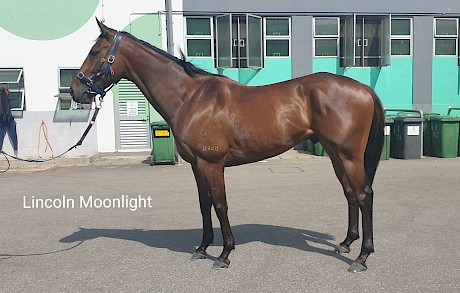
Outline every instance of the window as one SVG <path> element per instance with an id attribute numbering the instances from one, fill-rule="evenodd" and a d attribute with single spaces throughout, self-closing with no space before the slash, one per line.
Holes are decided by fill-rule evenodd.
<path id="1" fill-rule="evenodd" d="M 339 18 L 332 18 L 323 17 L 319 18 L 314 18 L 314 57 L 337 57 L 338 55 L 339 26 Z"/>
<path id="2" fill-rule="evenodd" d="M 457 56 L 458 32 L 458 19 L 453 19 L 443 18 L 441 19 L 435 19 L 434 32 L 434 55 L 439 56 Z"/>
<path id="3" fill-rule="evenodd" d="M 211 18 L 207 17 L 186 17 L 186 51 L 188 57 L 212 57 L 212 47 L 213 49 L 212 38 L 213 33 L 212 31 Z"/>
<path id="4" fill-rule="evenodd" d="M 216 68 L 222 69 L 229 68 L 248 68 L 259 69 L 263 67 L 264 57 L 274 58 L 285 57 L 289 57 L 291 49 L 291 25 L 290 18 L 286 17 L 269 17 L 264 19 L 260 16 L 248 14 L 224 14 L 213 17 L 189 16 L 185 17 L 185 33 L 186 55 L 190 58 L 214 58 Z"/>
<path id="5" fill-rule="evenodd" d="M 10 95 L 10 102 L 11 110 L 19 110 L 21 111 L 25 109 L 24 78 L 23 69 L 17 68 L 13 69 L 0 69 L 0 83 L 4 87 L 10 90 L 11 94 Z"/>
<path id="6" fill-rule="evenodd" d="M 340 53 L 341 61 L 341 65 L 346 67 L 355 66 L 367 66 L 371 67 L 386 66 L 390 64 L 391 58 L 390 44 L 391 36 L 390 24 L 391 15 L 383 16 L 362 16 L 352 15 L 341 19 Z"/>
<path id="7" fill-rule="evenodd" d="M 265 57 L 290 57 L 290 18 L 265 18 Z"/>
<path id="8" fill-rule="evenodd" d="M 16 84 L 20 82 L 23 72 L 23 70 L 21 69 L 0 69 L 0 83 L 12 84 Z"/>
<path id="9" fill-rule="evenodd" d="M 412 19 L 391 19 L 391 55 L 402 56 L 407 56 L 411 55 L 411 51 L 412 23 Z"/>
<path id="10" fill-rule="evenodd" d="M 262 44 L 263 35 L 262 34 L 262 18 L 254 15 L 240 15 L 227 14 L 215 17 L 216 30 L 216 68 L 254 68 L 258 69 L 263 67 Z"/>
<path id="11" fill-rule="evenodd" d="M 59 98 L 58 105 L 58 109 L 61 110 L 82 109 L 82 105 L 73 101 L 70 92 L 70 87 L 73 79 L 79 71 L 79 69 L 73 68 L 58 68 L 58 74 L 59 94 L 55 96 Z"/>
<path id="12" fill-rule="evenodd" d="M 24 110 L 24 90 L 11 90 L 10 97 L 10 106 L 11 110 Z"/>

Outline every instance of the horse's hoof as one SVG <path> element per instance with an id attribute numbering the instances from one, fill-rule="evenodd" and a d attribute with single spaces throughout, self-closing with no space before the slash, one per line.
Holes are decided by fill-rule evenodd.
<path id="1" fill-rule="evenodd" d="M 229 267 L 230 260 L 229 262 L 228 258 L 227 260 L 217 259 L 214 263 L 212 268 L 215 269 L 225 269 Z"/>
<path id="2" fill-rule="evenodd" d="M 194 252 L 191 257 L 190 260 L 194 261 L 195 260 L 207 259 L 208 258 L 208 254 L 205 252 Z"/>
<path id="3" fill-rule="evenodd" d="M 350 252 L 350 248 L 342 245 L 338 245 L 335 249 L 334 252 L 337 254 L 349 253 Z"/>
<path id="4" fill-rule="evenodd" d="M 366 271 L 367 270 L 367 266 L 364 264 L 359 263 L 357 262 L 353 262 L 349 268 L 348 271 L 353 273 L 357 273 Z"/>

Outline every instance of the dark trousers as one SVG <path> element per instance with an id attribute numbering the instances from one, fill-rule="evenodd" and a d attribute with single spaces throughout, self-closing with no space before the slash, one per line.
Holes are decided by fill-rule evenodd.
<path id="1" fill-rule="evenodd" d="M 8 134 L 14 150 L 18 150 L 18 141 L 16 128 L 16 124 L 13 120 L 13 122 L 8 123 L 8 125 L 0 125 L 0 151 L 1 149 L 2 151 L 4 138 L 6 134 L 7 132 Z"/>

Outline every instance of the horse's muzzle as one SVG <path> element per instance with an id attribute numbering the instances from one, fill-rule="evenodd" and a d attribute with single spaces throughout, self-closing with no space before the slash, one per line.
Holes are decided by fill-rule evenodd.
<path id="1" fill-rule="evenodd" d="M 92 102 L 94 98 L 95 94 L 92 93 L 87 90 L 83 91 L 78 88 L 75 91 L 71 86 L 70 90 L 70 94 L 73 100 L 78 103 L 84 104 L 88 104 Z"/>

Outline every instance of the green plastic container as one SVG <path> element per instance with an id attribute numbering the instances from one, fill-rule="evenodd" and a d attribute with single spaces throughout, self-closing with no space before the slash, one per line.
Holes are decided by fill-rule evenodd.
<path id="1" fill-rule="evenodd" d="M 441 114 L 433 113 L 424 113 L 423 134 L 423 155 L 426 156 L 433 156 L 433 149 L 431 135 L 431 119 L 440 115 Z"/>
<path id="2" fill-rule="evenodd" d="M 379 160 L 388 160 L 390 157 L 391 136 L 392 129 L 394 124 L 394 119 L 391 117 L 385 117 L 384 139 L 384 142 L 381 155 Z"/>
<path id="3" fill-rule="evenodd" d="M 175 160 L 175 148 L 174 139 L 170 128 L 168 124 L 164 121 L 157 121 L 150 124 L 152 132 L 152 153 L 151 165 L 156 164 L 174 164 Z"/>
<path id="4" fill-rule="evenodd" d="M 433 149 L 433 156 L 444 158 L 452 158 L 458 156 L 459 142 L 459 133 L 460 117 L 448 116 L 440 115 L 431 118 L 431 125 L 430 123 L 432 145 Z"/>
<path id="5" fill-rule="evenodd" d="M 309 139 L 308 138 L 305 142 L 305 150 L 311 154 L 314 154 L 315 152 L 315 144 Z"/>
<path id="6" fill-rule="evenodd" d="M 315 155 L 320 156 L 328 156 L 327 152 L 325 151 L 320 142 L 317 142 L 315 145 Z"/>

